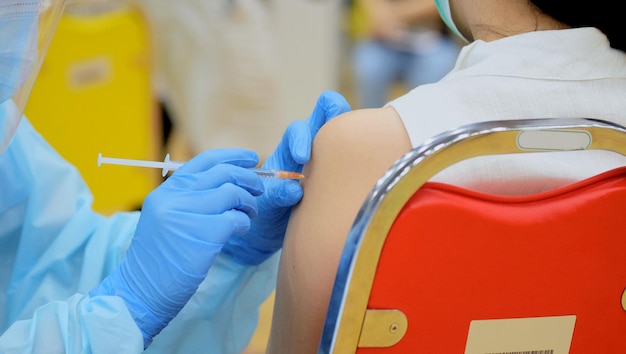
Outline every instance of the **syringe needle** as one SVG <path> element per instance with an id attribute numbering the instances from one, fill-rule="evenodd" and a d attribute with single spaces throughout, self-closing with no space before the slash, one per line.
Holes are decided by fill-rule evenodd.
<path id="1" fill-rule="evenodd" d="M 253 171 L 262 177 L 274 178 L 285 179 L 300 179 L 305 178 L 303 174 L 296 172 L 287 171 L 256 168 L 252 168 Z"/>
<path id="2" fill-rule="evenodd" d="M 104 157 L 99 152 L 97 162 L 99 167 L 103 164 L 109 164 L 131 166 L 141 167 L 158 168 L 162 169 L 162 176 L 164 176 L 170 171 L 174 171 L 184 164 L 184 162 L 170 160 L 170 155 L 167 154 L 163 162 L 155 161 L 139 160 L 118 158 Z M 262 177 L 270 178 L 289 179 L 301 179 L 305 177 L 301 173 L 288 171 L 256 168 L 251 168 L 255 173 Z"/>

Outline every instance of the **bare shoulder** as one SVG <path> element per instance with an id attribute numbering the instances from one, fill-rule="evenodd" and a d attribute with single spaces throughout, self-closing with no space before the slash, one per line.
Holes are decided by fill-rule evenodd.
<path id="1" fill-rule="evenodd" d="M 305 194 L 305 198 L 322 199 L 324 194 L 329 198 L 319 204 L 333 203 L 329 199 L 339 200 L 350 205 L 344 205 L 349 214 L 355 213 L 360 203 L 381 176 L 398 159 L 412 147 L 402 121 L 393 108 L 389 108 L 358 110 L 352 111 L 337 117 L 321 128 L 314 142 L 310 164 L 305 167 L 304 174 L 308 177 L 302 182 L 305 190 L 315 190 L 315 196 Z"/>
<path id="2" fill-rule="evenodd" d="M 393 108 L 388 108 L 355 110 L 344 114 L 327 123 L 319 132 L 314 145 L 313 154 L 323 156 L 325 161 L 330 160 L 352 169 L 356 168 L 362 164 L 364 169 L 369 170 L 380 175 L 400 157 L 412 147 L 408 135 L 400 118 Z"/>

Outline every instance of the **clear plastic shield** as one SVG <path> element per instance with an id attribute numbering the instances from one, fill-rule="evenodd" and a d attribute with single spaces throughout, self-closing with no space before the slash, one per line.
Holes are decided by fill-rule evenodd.
<path id="1" fill-rule="evenodd" d="M 0 6 L 0 153 L 4 151 L 9 143 L 17 127 L 42 62 L 64 8 L 66 0 L 1 0 Z"/>

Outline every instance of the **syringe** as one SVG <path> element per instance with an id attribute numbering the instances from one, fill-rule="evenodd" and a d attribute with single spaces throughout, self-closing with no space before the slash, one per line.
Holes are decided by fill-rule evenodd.
<path id="1" fill-rule="evenodd" d="M 99 168 L 103 164 L 110 164 L 130 166 L 156 168 L 162 168 L 162 176 L 165 177 L 169 171 L 174 171 L 184 164 L 184 162 L 170 160 L 170 156 L 168 153 L 163 162 L 155 161 L 140 160 L 106 157 L 102 156 L 99 152 L 97 162 Z M 292 179 L 301 179 L 305 176 L 300 173 L 280 170 L 276 170 L 257 168 L 249 168 L 259 176 L 269 178 Z"/>

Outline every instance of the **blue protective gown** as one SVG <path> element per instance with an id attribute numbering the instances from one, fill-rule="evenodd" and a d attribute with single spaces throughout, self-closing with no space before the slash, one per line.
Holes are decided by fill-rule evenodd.
<path id="1" fill-rule="evenodd" d="M 8 149 L 0 155 L 0 299 L 0 353 L 64 353 L 135 353 L 144 351 L 142 336 L 121 299 L 113 296 L 100 296 L 91 298 L 87 295 L 120 261 L 129 244 L 139 216 L 139 212 L 121 213 L 105 218 L 91 210 L 92 196 L 77 170 L 57 154 L 23 117 Z M 279 254 L 257 267 L 247 267 L 236 264 L 223 254 L 218 256 L 206 279 L 187 305 L 154 340 L 147 353 L 239 353 L 244 350 L 256 327 L 259 306 L 274 289 Z"/>

